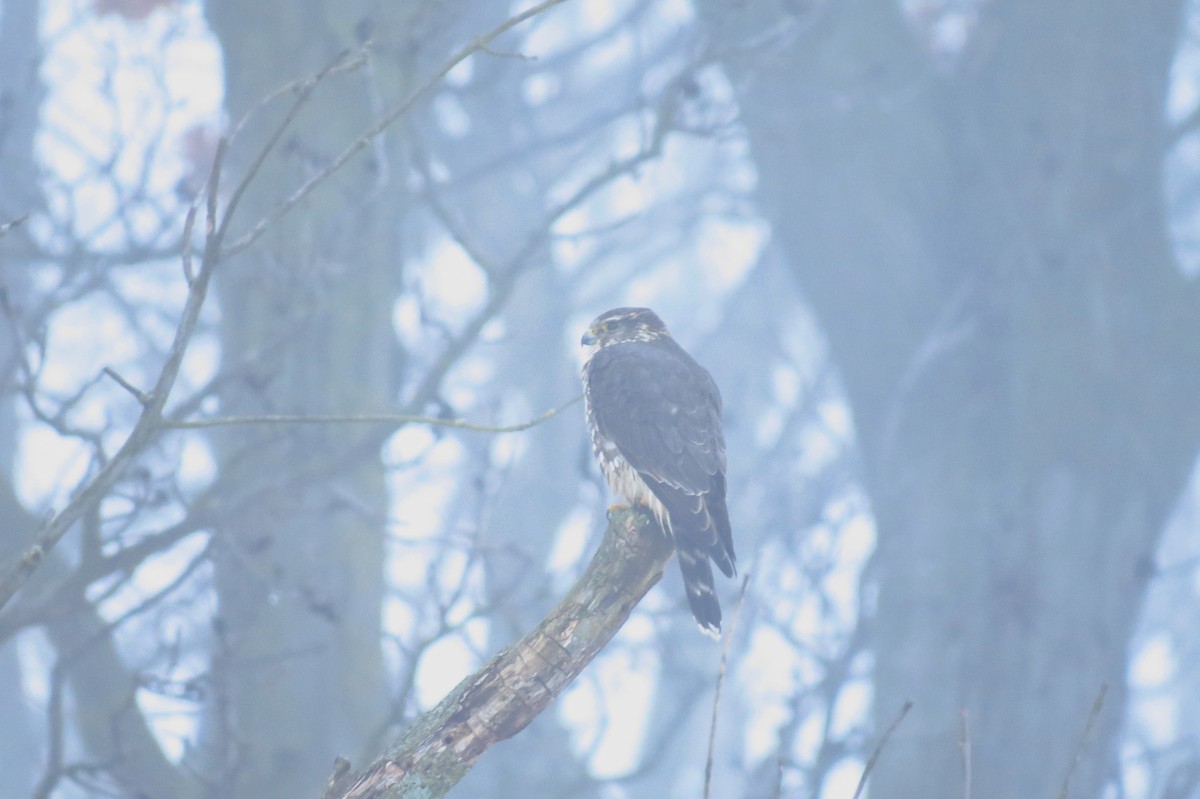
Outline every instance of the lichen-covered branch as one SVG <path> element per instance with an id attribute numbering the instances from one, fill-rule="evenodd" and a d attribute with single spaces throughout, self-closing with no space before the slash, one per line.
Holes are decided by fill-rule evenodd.
<path id="1" fill-rule="evenodd" d="M 462 681 L 438 705 L 418 719 L 400 740 L 364 772 L 335 775 L 324 799 L 389 799 L 441 797 L 461 779 L 487 748 L 520 732 L 566 688 L 619 629 L 637 603 L 660 578 L 673 550 L 650 516 L 634 509 L 614 510 L 599 549 L 579 581 L 534 630 L 493 657 L 485 666 Z"/>

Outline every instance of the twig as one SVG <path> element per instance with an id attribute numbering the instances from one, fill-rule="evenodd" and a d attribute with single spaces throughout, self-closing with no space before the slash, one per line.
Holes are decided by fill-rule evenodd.
<path id="1" fill-rule="evenodd" d="M 485 44 L 479 47 L 480 50 L 493 56 L 500 58 L 505 58 L 533 62 L 538 60 L 536 56 L 531 56 L 518 52 L 507 52 L 497 50 Z"/>
<path id="2" fill-rule="evenodd" d="M 960 739 L 959 744 L 962 755 L 964 778 L 964 799 L 971 799 L 972 787 L 972 757 L 971 742 L 967 709 L 960 706 Z"/>
<path id="3" fill-rule="evenodd" d="M 552 418 L 583 399 L 580 395 L 562 405 L 547 411 L 531 420 L 509 426 L 492 426 L 474 423 L 464 420 L 405 414 L 362 414 L 300 415 L 274 414 L 228 417 L 192 420 L 169 420 L 163 422 L 163 427 L 174 429 L 196 429 L 261 424 L 320 424 L 343 423 L 422 424 L 489 433 L 510 433 L 526 430 Z"/>
<path id="4" fill-rule="evenodd" d="M 29 217 L 28 212 L 6 223 L 0 224 L 0 237 L 4 236 L 12 230 L 24 223 Z"/>
<path id="5" fill-rule="evenodd" d="M 716 685 L 710 726 L 703 795 L 705 799 L 710 799 L 711 782 L 717 725 L 722 688 L 726 672 L 728 656 L 737 622 L 750 579 L 749 572 L 743 578 L 736 603 L 725 635 Z"/>
<path id="6" fill-rule="evenodd" d="M 1091 707 L 1087 721 L 1079 740 L 1070 766 L 1065 776 L 1061 790 L 1057 799 L 1067 799 L 1071 778 L 1082 759 L 1084 748 L 1105 701 L 1109 684 L 1105 681 L 1100 684 L 1099 689 Z"/>
<path id="7" fill-rule="evenodd" d="M 280 203 L 248 231 L 230 245 L 223 255 L 234 254 L 246 248 L 261 236 L 269 226 L 285 214 L 365 147 L 375 138 L 411 109 L 417 101 L 460 63 L 475 53 L 485 51 L 490 42 L 520 24 L 565 1 L 561 0 L 543 0 L 543 1 L 510 18 L 489 32 L 478 37 L 453 55 L 429 78 L 414 90 L 400 103 L 380 119 L 331 161 Z"/>
<path id="8" fill-rule="evenodd" d="M 859 799 L 869 776 L 876 764 L 884 748 L 895 730 L 913 706 L 913 699 L 905 701 L 897 716 L 889 726 L 874 749 L 867 762 L 853 795 L 852 799 Z"/>
<path id="9" fill-rule="evenodd" d="M 221 171 L 228 149 L 229 137 L 221 136 L 218 140 L 206 191 L 206 247 L 218 235 L 217 218 L 218 196 Z M 233 202 L 225 213 L 227 219 L 232 211 Z M 246 184 L 247 179 L 243 178 L 240 188 Z M 207 251 L 204 257 L 208 257 Z"/>
<path id="10" fill-rule="evenodd" d="M 193 203 L 189 208 L 185 220 L 182 239 L 182 267 L 185 279 L 189 287 L 195 281 L 192 263 L 193 248 L 192 235 L 197 214 L 197 206 Z"/>
<path id="11" fill-rule="evenodd" d="M 348 53 L 342 53 L 332 63 L 303 81 L 292 85 L 288 88 L 295 91 L 297 96 L 288 111 L 256 155 L 230 197 L 221 225 L 218 240 L 223 241 L 233 214 L 249 186 L 283 135 L 308 101 L 316 88 L 325 78 L 349 66 L 364 63 L 362 57 L 356 63 L 348 60 Z M 235 137 L 251 117 L 263 105 L 261 103 L 244 115 L 230 135 Z M 209 192 L 209 228 L 211 232 L 217 196 L 214 185 Z M 227 138 L 221 138 L 217 156 L 221 156 L 221 147 L 227 144 Z M 227 253 L 222 252 L 220 257 L 225 257 Z"/>
<path id="12" fill-rule="evenodd" d="M 106 366 L 102 370 L 102 372 L 116 382 L 133 396 L 143 406 L 147 404 L 148 400 L 147 395 L 128 381 L 111 367 Z"/>

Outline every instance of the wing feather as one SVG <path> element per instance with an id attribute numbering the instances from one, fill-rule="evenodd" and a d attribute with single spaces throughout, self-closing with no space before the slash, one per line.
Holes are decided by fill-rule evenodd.
<path id="1" fill-rule="evenodd" d="M 720 425 L 721 401 L 719 391 L 708 372 L 671 340 L 651 342 L 629 342 L 607 346 L 594 354 L 588 365 L 588 389 L 595 420 L 604 436 L 611 440 L 628 462 L 644 476 L 693 496 L 712 490 L 712 477 L 725 471 L 725 447 Z"/>

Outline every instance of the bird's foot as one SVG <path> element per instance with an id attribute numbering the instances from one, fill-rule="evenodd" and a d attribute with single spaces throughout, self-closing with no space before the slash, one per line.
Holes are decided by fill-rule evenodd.
<path id="1" fill-rule="evenodd" d="M 607 518 L 611 519 L 612 515 L 617 512 L 629 510 L 631 506 L 627 504 L 619 503 L 609 504 L 606 514 Z"/>

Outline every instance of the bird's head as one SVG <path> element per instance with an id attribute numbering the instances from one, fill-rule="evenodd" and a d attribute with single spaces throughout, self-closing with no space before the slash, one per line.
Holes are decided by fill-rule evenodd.
<path id="1" fill-rule="evenodd" d="M 669 335 L 664 323 L 653 311 L 647 308 L 621 307 L 607 311 L 596 318 L 581 338 L 581 344 L 588 349 L 589 353 L 613 344 L 637 341 L 652 341 Z"/>

